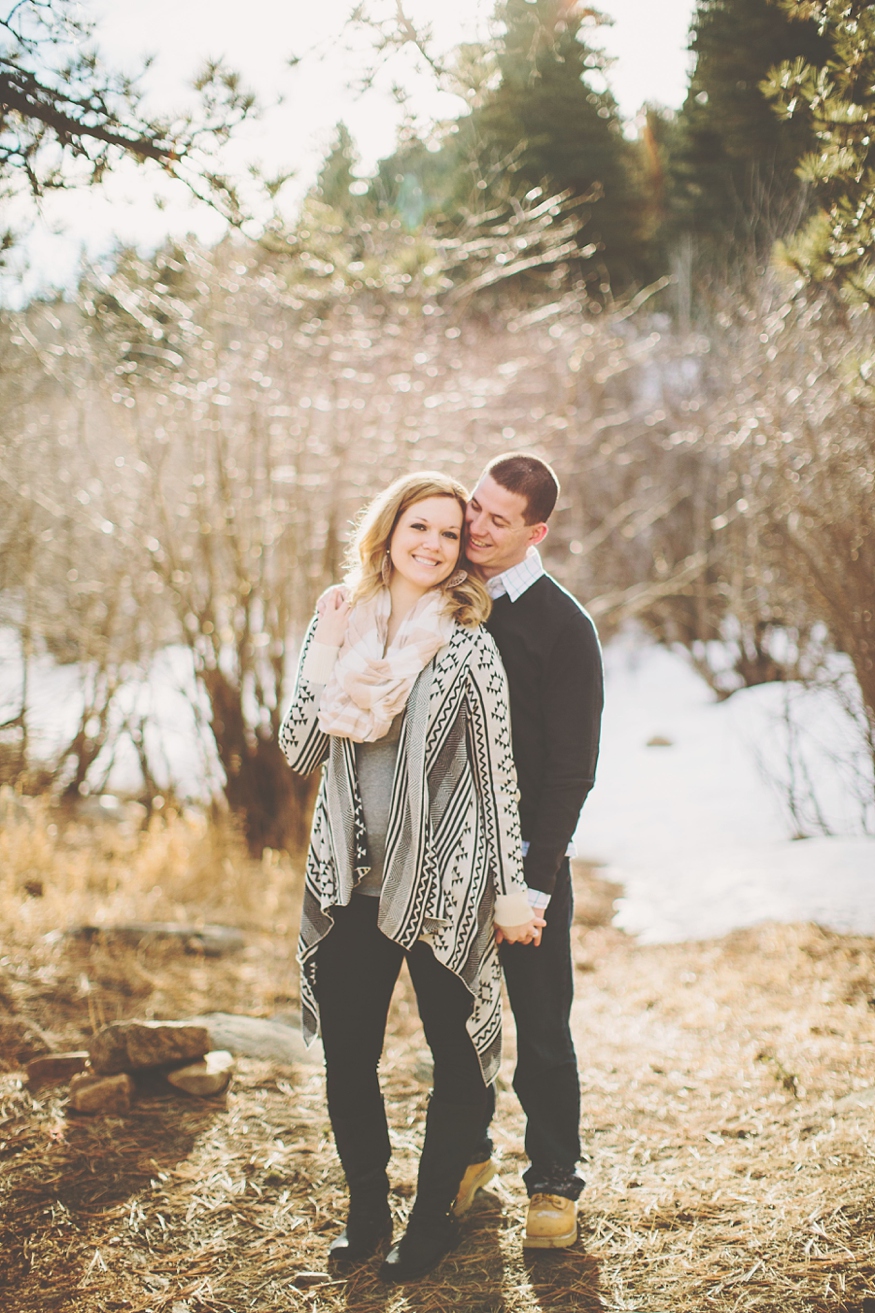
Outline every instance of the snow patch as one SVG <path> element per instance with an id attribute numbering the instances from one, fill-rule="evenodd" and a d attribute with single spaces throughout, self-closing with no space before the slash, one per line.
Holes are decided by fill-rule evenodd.
<path id="1" fill-rule="evenodd" d="M 607 877 L 625 887 L 614 924 L 649 943 L 713 937 L 766 920 L 789 922 L 812 920 L 841 932 L 875 933 L 875 837 L 860 833 L 867 816 L 859 785 L 872 777 L 863 742 L 852 721 L 825 689 L 814 692 L 776 683 L 742 690 L 720 703 L 679 653 L 621 640 L 606 650 L 606 703 L 601 754 L 595 787 L 585 807 L 575 840 L 579 857 L 603 863 Z M 794 840 L 798 822 L 788 805 L 787 709 L 799 731 L 794 739 L 796 787 L 804 792 L 804 774 L 817 801 L 821 825 L 810 807 L 801 820 L 833 833 Z"/>

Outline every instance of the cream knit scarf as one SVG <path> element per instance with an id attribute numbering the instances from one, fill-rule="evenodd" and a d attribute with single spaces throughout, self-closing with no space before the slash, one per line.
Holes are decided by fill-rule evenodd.
<path id="1" fill-rule="evenodd" d="M 405 707 L 416 678 L 451 637 L 455 621 L 446 613 L 447 597 L 440 588 L 431 589 L 417 602 L 402 622 L 391 646 L 385 648 L 392 601 L 388 589 L 382 588 L 375 596 L 354 606 L 350 613 L 346 635 L 335 665 L 321 698 L 318 719 L 320 729 L 325 733 L 362 742 L 373 742 L 386 734 L 395 716 Z"/>

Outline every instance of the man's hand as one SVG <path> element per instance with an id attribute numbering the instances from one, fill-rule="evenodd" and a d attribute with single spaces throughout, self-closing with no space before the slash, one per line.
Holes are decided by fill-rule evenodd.
<path id="1" fill-rule="evenodd" d="M 350 609 L 348 589 L 342 585 L 335 585 L 326 590 L 319 598 L 316 605 L 318 619 L 314 635 L 314 641 L 332 647 L 340 647 L 345 637 Z"/>
<path id="2" fill-rule="evenodd" d="M 495 933 L 496 943 L 506 942 L 511 943 L 540 945 L 542 929 L 546 925 L 546 921 L 537 909 L 533 911 L 529 921 L 513 926 L 505 926 L 495 925 Z"/>

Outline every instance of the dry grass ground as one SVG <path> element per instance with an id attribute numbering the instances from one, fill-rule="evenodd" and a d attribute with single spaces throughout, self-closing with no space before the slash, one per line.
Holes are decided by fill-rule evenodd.
<path id="1" fill-rule="evenodd" d="M 14 1312 L 218 1313 L 227 1310 L 387 1313 L 620 1313 L 858 1310 L 875 1283 L 872 1123 L 875 1104 L 875 963 L 872 940 L 832 935 L 812 926 L 762 927 L 710 943 L 641 947 L 609 928 L 612 888 L 581 868 L 577 872 L 575 1032 L 579 1050 L 587 1179 L 579 1244 L 562 1254 L 523 1257 L 522 1122 L 512 1091 L 512 1024 L 499 1097 L 500 1182 L 474 1205 L 460 1247 L 433 1276 L 410 1288 L 383 1288 L 372 1263 L 344 1280 L 325 1271 L 325 1244 L 343 1221 L 344 1193 L 328 1130 L 318 1065 L 286 1069 L 245 1059 L 226 1099 L 206 1102 L 146 1092 L 128 1117 L 88 1119 L 67 1114 L 63 1087 L 31 1093 L 23 1086 L 20 1063 L 42 1048 L 82 1046 L 99 1023 L 123 1016 L 179 1017 L 216 1008 L 271 1016 L 294 1007 L 293 937 L 298 878 L 285 859 L 249 864 L 229 838 L 193 817 L 169 817 L 142 835 L 136 826 L 66 825 L 38 807 L 7 813 L 0 837 L 0 1038 L 6 1071 L 0 1075 L 0 1310 Z M 411 1200 L 429 1078 L 427 1054 L 406 983 L 393 1006 L 384 1072 L 394 1139 L 394 1198 L 399 1228 Z M 236 956 L 209 959 L 156 943 L 132 953 L 52 934 L 74 921 L 197 917 L 245 926 L 248 947 Z"/>

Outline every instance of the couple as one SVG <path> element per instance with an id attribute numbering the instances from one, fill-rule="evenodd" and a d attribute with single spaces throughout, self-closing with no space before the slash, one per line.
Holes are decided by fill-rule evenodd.
<path id="1" fill-rule="evenodd" d="M 562 1248 L 577 1236 L 579 1081 L 569 1022 L 572 996 L 570 842 L 594 776 L 602 701 L 602 672 L 598 639 L 588 614 L 544 571 L 538 551 L 560 488 L 551 468 L 534 456 L 513 453 L 489 463 L 471 498 L 456 480 L 431 472 L 400 477 L 366 509 L 355 536 L 346 586 L 324 593 L 304 642 L 294 699 L 281 730 L 281 744 L 293 770 L 306 774 L 327 762 L 314 817 L 306 876 L 299 950 L 305 1035 L 323 1035 L 330 1120 L 350 1193 L 347 1226 L 329 1248 L 332 1263 L 364 1263 L 392 1233 L 387 1172 L 391 1149 L 378 1072 L 391 996 L 405 957 L 435 1065 L 415 1200 L 403 1238 L 391 1248 L 379 1272 L 385 1280 L 414 1280 L 432 1269 L 456 1243 L 458 1218 L 494 1173 L 489 1136 L 500 1056 L 502 966 L 517 1026 L 518 1058 L 514 1086 L 527 1117 L 527 1247 Z"/>

